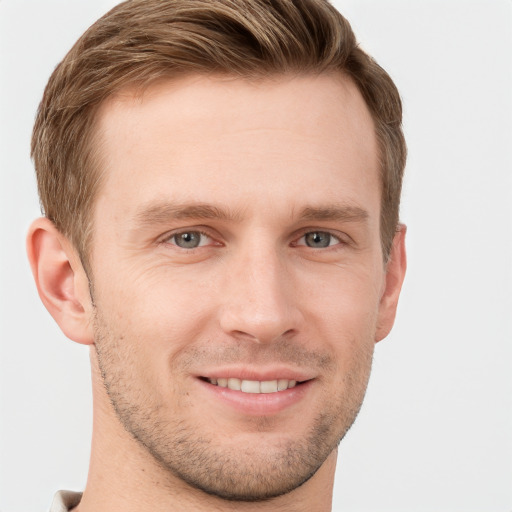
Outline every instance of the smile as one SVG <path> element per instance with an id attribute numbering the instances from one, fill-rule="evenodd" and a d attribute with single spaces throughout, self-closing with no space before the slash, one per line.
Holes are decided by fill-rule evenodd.
<path id="1" fill-rule="evenodd" d="M 266 381 L 244 380 L 237 378 L 207 378 L 206 381 L 213 385 L 229 389 L 246 393 L 259 394 L 263 394 L 274 393 L 287 390 L 287 389 L 294 388 L 297 384 L 297 380 L 279 379 Z"/>

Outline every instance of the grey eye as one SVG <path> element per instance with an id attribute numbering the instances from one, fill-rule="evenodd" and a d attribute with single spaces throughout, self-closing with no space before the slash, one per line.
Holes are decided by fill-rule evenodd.
<path id="1" fill-rule="evenodd" d="M 202 241 L 201 239 L 203 235 L 197 231 L 192 231 L 188 232 L 184 232 L 176 234 L 171 238 L 177 246 L 186 249 L 192 249 L 200 246 Z"/>
<path id="2" fill-rule="evenodd" d="M 307 233 L 304 237 L 305 244 L 309 247 L 316 248 L 322 248 L 329 247 L 331 244 L 333 239 L 336 239 L 330 233 L 318 231 L 319 232 L 313 232 Z"/>

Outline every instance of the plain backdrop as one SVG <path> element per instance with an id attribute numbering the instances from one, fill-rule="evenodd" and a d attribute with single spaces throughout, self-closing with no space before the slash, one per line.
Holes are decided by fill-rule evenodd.
<path id="1" fill-rule="evenodd" d="M 341 446 L 335 487 L 334 510 L 356 512 L 512 512 L 512 80 L 512 2 L 508 0 L 338 0 L 335 4 L 351 22 L 360 42 L 394 78 L 403 96 L 409 153 L 401 219 L 408 224 L 409 268 L 393 333 L 377 346 L 373 373 L 362 412 Z M 80 34 L 116 2 L 104 0 L 0 0 L 0 507 L 1 512 L 47 511 L 54 492 L 62 488 L 80 490 L 85 486 L 91 430 L 91 403 L 88 349 L 65 339 L 38 299 L 25 255 L 24 238 L 30 221 L 39 214 L 33 169 L 29 156 L 29 141 L 35 112 L 50 73 Z"/>

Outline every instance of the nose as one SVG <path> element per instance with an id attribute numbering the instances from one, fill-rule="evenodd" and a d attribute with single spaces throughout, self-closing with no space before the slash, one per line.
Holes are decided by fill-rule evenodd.
<path id="1" fill-rule="evenodd" d="M 258 343 L 270 343 L 285 337 L 289 337 L 297 333 L 301 329 L 302 315 L 298 306 L 298 300 L 291 272 L 287 265 L 286 258 L 279 255 L 275 249 L 259 247 L 253 250 L 248 250 L 245 254 L 229 264 L 223 292 L 222 309 L 220 313 L 220 322 L 222 330 L 233 337 L 249 339 Z"/>

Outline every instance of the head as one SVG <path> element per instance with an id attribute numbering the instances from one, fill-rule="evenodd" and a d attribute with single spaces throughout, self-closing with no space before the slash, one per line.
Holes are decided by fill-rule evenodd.
<path id="1" fill-rule="evenodd" d="M 52 75 L 39 110 L 33 137 L 33 151 L 43 209 L 55 230 L 36 228 L 30 233 L 29 250 L 41 297 L 69 338 L 95 346 L 93 359 L 113 416 L 161 471 L 202 491 L 227 499 L 262 500 L 291 492 L 315 476 L 351 426 L 362 402 L 370 371 L 374 343 L 386 336 L 392 325 L 405 268 L 403 233 L 398 227 L 400 187 L 405 160 L 399 95 L 389 76 L 358 47 L 347 21 L 324 1 L 203 0 L 174 2 L 145 0 L 122 3 L 86 31 Z"/>

